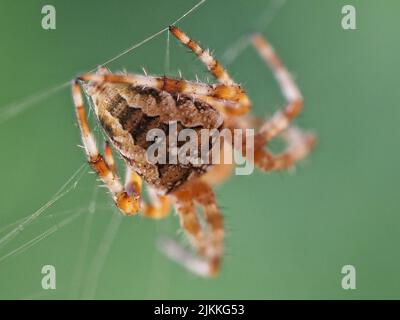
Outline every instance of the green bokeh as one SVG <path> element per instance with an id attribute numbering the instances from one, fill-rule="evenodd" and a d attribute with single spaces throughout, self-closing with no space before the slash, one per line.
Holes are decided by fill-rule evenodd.
<path id="1" fill-rule="evenodd" d="M 217 279 L 207 280 L 195 277 L 165 258 L 155 247 L 155 240 L 161 235 L 175 235 L 178 228 L 177 217 L 173 215 L 162 221 L 119 217 L 104 189 L 97 189 L 94 175 L 85 174 L 75 189 L 60 200 L 13 239 L 0 249 L 0 259 L 59 224 L 59 229 L 30 247 L 0 262 L 0 298 L 119 298 L 136 299 L 159 298 L 186 298 L 321 299 L 400 298 L 400 260 L 398 247 L 400 239 L 399 165 L 400 161 L 398 122 L 400 118 L 398 79 L 400 43 L 398 39 L 400 2 L 396 0 L 301 0 L 289 0 L 263 33 L 272 43 L 296 78 L 306 100 L 304 111 L 296 123 L 318 133 L 319 146 L 312 156 L 299 165 L 295 173 L 255 173 L 250 176 L 236 176 L 215 191 L 225 215 L 228 233 L 223 271 Z M 50 1 L 57 8 L 57 30 L 48 32 L 41 28 L 41 9 L 48 1 L 0 1 L 0 58 L 1 78 L 0 113 L 9 102 L 23 100 L 31 94 L 67 81 L 80 72 L 91 69 L 126 48 L 163 28 L 193 5 L 195 1 L 182 0 L 156 1 Z M 16 116 L 0 124 L 1 143 L 0 229 L 32 213 L 50 199 L 57 190 L 84 162 L 84 154 L 76 145 L 80 142 L 68 87 L 30 106 Z M 268 5 L 268 0 L 234 1 L 210 0 L 178 25 L 213 50 L 218 58 L 238 38 L 249 31 Z M 228 66 L 231 74 L 246 87 L 254 103 L 254 112 L 258 115 L 270 114 L 285 103 L 276 83 L 253 49 L 249 48 Z M 166 33 L 110 64 L 113 70 L 125 69 L 140 73 L 142 66 L 155 75 L 165 73 Z M 204 79 L 207 75 L 199 62 L 172 40 L 170 74 L 175 75 L 180 68 L 186 78 L 193 78 L 196 72 Z M 57 272 L 57 288 L 54 292 L 41 290 L 41 267 L 47 264 L 55 265 Z M 357 8 L 357 31 L 346 31 L 341 28 L 341 7 L 351 3 Z M 357 289 L 348 291 L 341 289 L 341 267 L 348 263 L 357 268 Z M 93 215 L 87 212 L 93 198 L 98 206 Z M 81 213 L 75 220 L 63 226 L 64 220 Z"/>

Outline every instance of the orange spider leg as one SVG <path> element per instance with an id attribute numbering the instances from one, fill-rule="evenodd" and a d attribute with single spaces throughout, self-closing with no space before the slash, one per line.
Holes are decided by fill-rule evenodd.
<path id="1" fill-rule="evenodd" d="M 219 94 L 209 95 L 213 98 L 227 99 L 237 103 L 235 106 L 224 105 L 224 101 L 222 101 L 218 104 L 218 108 L 226 114 L 233 115 L 242 115 L 250 111 L 251 105 L 250 100 L 245 92 L 230 76 L 220 63 L 210 54 L 209 50 L 205 50 L 194 40 L 189 37 L 181 30 L 175 26 L 170 26 L 169 29 L 172 34 L 183 44 L 196 54 L 198 58 L 202 61 L 209 71 L 222 85 L 216 86 L 216 91 Z M 207 99 L 208 103 L 213 104 L 214 99 L 210 99 L 205 95 L 199 98 Z"/>
<path id="2" fill-rule="evenodd" d="M 194 182 L 193 190 L 196 190 L 197 196 L 194 200 L 204 207 L 205 218 L 209 228 L 206 239 L 207 243 L 207 248 L 205 256 L 209 261 L 209 275 L 216 275 L 219 271 L 221 264 L 223 250 L 224 228 L 224 219 L 217 205 L 214 193 L 209 185 L 199 180 Z"/>
<path id="3" fill-rule="evenodd" d="M 306 132 L 294 126 L 288 128 L 282 132 L 280 134 L 287 144 L 286 148 L 280 154 L 275 154 L 268 149 L 265 145 L 266 144 L 265 137 L 260 134 L 255 134 L 254 139 L 254 145 L 250 145 L 246 140 L 247 138 L 244 129 L 253 128 L 257 131 L 262 124 L 262 120 L 256 117 L 250 116 L 233 119 L 229 119 L 226 124 L 230 130 L 240 129 L 243 130 L 242 141 L 242 145 L 240 150 L 245 157 L 250 157 L 250 155 L 245 154 L 249 151 L 253 152 L 251 159 L 258 168 L 264 171 L 281 170 L 285 170 L 292 166 L 298 161 L 306 157 L 316 143 L 315 135 L 311 132 Z"/>
<path id="4" fill-rule="evenodd" d="M 305 158 L 316 144 L 316 139 L 314 134 L 309 132 L 305 132 L 296 127 L 290 127 L 282 133 L 282 137 L 286 140 L 287 144 L 286 148 L 280 154 L 274 154 L 265 147 L 265 141 L 255 140 L 254 153 L 254 162 L 257 167 L 263 171 L 282 170 L 288 169 L 301 159 Z"/>
<path id="5" fill-rule="evenodd" d="M 273 117 L 262 123 L 256 118 L 251 117 L 232 120 L 227 124 L 231 128 L 259 128 L 258 132 L 254 137 L 254 162 L 257 167 L 265 171 L 287 169 L 300 159 L 304 158 L 315 145 L 316 141 L 314 134 L 306 132 L 294 127 L 289 127 L 292 120 L 298 115 L 302 108 L 303 104 L 303 98 L 296 84 L 287 70 L 268 42 L 257 34 L 252 37 L 253 44 L 261 56 L 271 68 L 275 76 L 288 103 L 286 107 L 281 111 L 276 112 Z M 279 154 L 274 154 L 264 146 L 268 142 L 281 133 L 287 144 L 286 150 Z M 244 146 L 246 141 L 244 138 Z"/>
<path id="6" fill-rule="evenodd" d="M 146 203 L 142 202 L 141 208 L 140 210 L 143 216 L 154 219 L 160 219 L 165 217 L 168 213 L 170 209 L 169 200 L 168 196 L 162 195 L 157 195 L 155 191 L 152 187 L 148 185 L 147 188 L 150 198 L 150 203 Z M 142 180 L 140 176 L 134 171 L 128 167 L 126 177 L 125 187 L 128 193 L 129 194 L 139 199 L 142 191 Z"/>
<path id="7" fill-rule="evenodd" d="M 147 186 L 147 188 L 151 201 L 150 203 L 145 203 L 143 206 L 143 212 L 144 216 L 155 219 L 161 219 L 165 217 L 166 217 L 170 210 L 170 206 L 169 197 L 166 195 L 160 195 L 156 194 L 156 192 L 151 186 Z"/>
<path id="8" fill-rule="evenodd" d="M 141 196 L 142 190 L 142 180 L 140 176 L 128 166 L 126 172 L 125 184 L 125 188 L 128 194 L 134 197 L 139 200 Z"/>
<path id="9" fill-rule="evenodd" d="M 224 84 L 228 86 L 237 85 L 233 79 L 232 79 L 228 73 L 216 59 L 212 57 L 212 56 L 208 50 L 204 50 L 196 41 L 192 39 L 176 26 L 170 26 L 169 31 L 183 44 L 196 54 L 198 57 L 204 64 L 211 73 L 219 82 Z"/>
<path id="10" fill-rule="evenodd" d="M 249 108 L 245 107 L 244 109 L 237 101 L 224 100 L 224 99 L 217 98 L 210 96 L 204 96 L 196 94 L 191 94 L 192 97 L 203 101 L 211 105 L 225 115 L 230 116 L 241 116 L 248 112 Z"/>
<path id="11" fill-rule="evenodd" d="M 106 163 L 110 169 L 113 173 L 114 174 L 116 174 L 116 168 L 115 161 L 112 154 L 112 150 L 110 145 L 108 141 L 107 141 L 105 145 L 104 152 L 104 159 Z"/>
<path id="12" fill-rule="evenodd" d="M 260 134 L 266 141 L 270 140 L 288 127 L 290 123 L 300 112 L 303 106 L 303 98 L 296 84 L 293 80 L 292 77 L 279 58 L 270 44 L 259 34 L 255 34 L 252 38 L 253 45 L 254 45 L 260 55 L 272 70 L 277 81 L 288 103 L 286 107 L 282 111 L 278 111 L 270 120 L 266 121 L 264 125 L 260 129 Z"/>
<path id="13" fill-rule="evenodd" d="M 162 250 L 172 259 L 184 266 L 191 271 L 199 275 L 207 277 L 217 275 L 221 265 L 224 233 L 223 224 L 223 218 L 217 206 L 214 194 L 210 186 L 200 179 L 196 179 L 185 184 L 172 194 L 175 203 L 175 207 L 180 219 L 182 227 L 188 236 L 192 244 L 197 250 L 198 256 L 192 254 L 184 249 L 174 241 L 169 239 L 164 239 L 160 244 Z M 203 229 L 200 223 L 195 204 L 197 203 L 203 207 L 205 217 L 208 227 Z"/>
<path id="14" fill-rule="evenodd" d="M 190 95 L 199 99 L 202 99 L 211 104 L 215 105 L 218 109 L 227 114 L 240 115 L 247 112 L 250 106 L 247 96 L 243 96 L 243 91 L 238 85 L 234 86 L 228 86 L 224 84 L 220 84 L 212 85 L 165 77 L 146 76 L 135 74 L 122 74 L 102 73 L 90 74 L 90 73 L 79 76 L 78 79 L 86 82 L 91 81 L 95 83 L 123 83 L 138 86 L 149 87 L 168 92 L 172 94 L 183 94 Z"/>
<path id="15" fill-rule="evenodd" d="M 83 143 L 88 159 L 90 165 L 110 191 L 115 203 L 124 215 L 132 215 L 137 214 L 139 207 L 139 202 L 133 197 L 131 197 L 122 185 L 119 178 L 108 163 L 113 163 L 112 157 L 107 147 L 106 146 L 107 160 L 99 153 L 96 144 L 96 142 L 88 124 L 84 107 L 82 95 L 79 84 L 76 80 L 72 85 L 72 91 L 75 109 Z"/>

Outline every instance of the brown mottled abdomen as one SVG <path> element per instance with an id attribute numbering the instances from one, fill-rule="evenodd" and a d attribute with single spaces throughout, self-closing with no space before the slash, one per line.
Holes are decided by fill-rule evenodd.
<path id="1" fill-rule="evenodd" d="M 168 193 L 192 177 L 198 176 L 206 172 L 209 164 L 198 165 L 177 163 L 178 164 L 160 163 L 151 163 L 147 161 L 146 152 L 154 142 L 146 139 L 148 132 L 152 129 L 158 128 L 164 132 L 166 137 L 167 155 L 169 148 L 168 137 L 170 136 L 169 127 L 169 122 L 176 122 L 177 133 L 186 128 L 194 129 L 198 136 L 199 146 L 199 152 L 201 147 L 200 129 L 220 129 L 223 125 L 223 119 L 221 114 L 211 106 L 199 100 L 194 100 L 184 95 L 178 96 L 154 89 L 117 84 L 105 84 L 98 86 L 89 84 L 86 89 L 87 93 L 92 97 L 99 120 L 110 139 L 127 163 L 131 167 L 148 183 L 161 190 Z M 185 143 L 181 142 L 178 147 Z"/>

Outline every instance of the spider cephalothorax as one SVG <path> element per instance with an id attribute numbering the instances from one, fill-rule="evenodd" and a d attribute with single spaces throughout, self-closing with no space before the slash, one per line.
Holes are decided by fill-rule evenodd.
<path id="1" fill-rule="evenodd" d="M 267 42 L 259 35 L 252 36 L 253 44 L 272 69 L 288 103 L 284 109 L 265 121 L 247 115 L 251 104 L 243 88 L 232 79 L 219 62 L 212 57 L 208 50 L 204 50 L 177 27 L 171 26 L 170 31 L 180 41 L 194 52 L 219 82 L 213 85 L 171 78 L 132 74 L 114 74 L 102 67 L 96 74 L 86 74 L 77 78 L 73 84 L 73 96 L 83 142 L 89 163 L 110 191 L 117 206 L 126 215 L 142 214 L 156 219 L 167 215 L 171 201 L 179 215 L 182 226 L 197 251 L 199 257 L 192 256 L 169 240 L 161 244 L 166 253 L 192 271 L 204 276 L 215 275 L 220 269 L 224 234 L 223 219 L 218 207 L 211 187 L 227 178 L 232 172 L 232 164 L 186 163 L 154 163 L 149 161 L 147 152 L 152 142 L 147 139 L 151 129 L 161 130 L 167 137 L 171 135 L 169 124 L 175 122 L 177 133 L 190 128 L 199 137 L 201 129 L 214 129 L 243 130 L 256 127 L 252 149 L 254 164 L 263 171 L 280 170 L 286 169 L 307 155 L 315 142 L 315 136 L 289 125 L 291 121 L 300 112 L 303 102 L 301 94 L 288 72 Z M 92 101 L 98 119 L 112 144 L 125 161 L 127 168 L 126 183 L 122 184 L 117 174 L 110 146 L 106 144 L 104 157 L 100 155 L 86 118 L 80 86 L 80 82 L 84 82 L 84 89 Z M 264 146 L 279 134 L 287 141 L 288 146 L 282 153 L 275 155 Z M 151 202 L 143 203 L 140 198 L 143 179 L 147 183 Z M 205 228 L 200 221 L 196 205 L 203 207 Z M 236 147 L 224 142 L 222 148 Z M 199 145 L 200 150 L 208 140 Z M 248 149 L 242 154 L 248 156 Z"/>

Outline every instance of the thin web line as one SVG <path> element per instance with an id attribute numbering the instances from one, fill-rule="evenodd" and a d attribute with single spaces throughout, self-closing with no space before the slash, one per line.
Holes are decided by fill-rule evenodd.
<path id="1" fill-rule="evenodd" d="M 36 223 L 44 221 L 44 219 L 50 220 L 55 218 L 55 217 L 59 218 L 57 217 L 63 216 L 69 214 L 69 215 L 83 208 L 81 207 L 77 207 L 79 208 L 74 208 L 60 211 L 55 213 L 49 214 L 45 216 L 41 216 L 40 219 L 34 219 L 36 220 L 32 222 L 28 225 L 30 226 L 34 225 Z M 8 230 L 18 225 L 22 222 L 27 219 L 27 217 L 23 217 L 14 222 L 10 223 L 9 225 L 5 225 L 0 231 L 0 235 L 4 233 Z"/>
<path id="2" fill-rule="evenodd" d="M 79 181 L 83 176 L 84 171 L 83 170 L 86 166 L 86 162 L 80 166 L 80 167 L 63 185 L 54 195 L 50 200 L 28 217 L 16 227 L 9 232 L 4 236 L 0 238 L 0 248 L 2 247 L 11 240 L 15 238 L 18 234 L 22 232 L 26 226 L 27 226 L 31 223 L 41 215 L 56 202 L 63 197 L 72 190 L 75 189 Z M 77 177 L 78 175 L 78 179 L 74 183 L 70 183 Z"/>
<path id="3" fill-rule="evenodd" d="M 71 80 L 67 81 L 52 88 L 47 89 L 42 92 L 33 95 L 19 102 L 9 104 L 0 108 L 0 124 L 1 124 L 11 119 L 29 107 L 58 92 L 65 88 L 69 85 Z M 105 66 L 114 61 L 118 59 L 141 46 L 155 38 L 168 30 L 168 26 L 167 26 L 152 35 L 122 51 L 122 52 L 100 64 Z M 194 11 L 204 3 L 206 2 L 206 0 L 202 0 L 199 2 L 177 19 L 170 25 L 175 25 Z M 92 72 L 96 70 L 97 66 L 89 71 L 87 72 Z"/>
<path id="4" fill-rule="evenodd" d="M 96 204 L 96 200 L 99 188 L 95 184 L 92 196 L 88 206 L 88 214 L 86 218 L 85 225 L 82 234 L 82 238 L 80 242 L 80 248 L 74 274 L 73 280 L 71 281 L 72 287 L 71 294 L 71 298 L 75 299 L 79 298 L 79 293 L 81 286 L 83 275 L 85 270 L 84 266 L 88 251 L 90 236 L 91 227 L 93 223 L 94 215 L 97 208 Z"/>
<path id="5" fill-rule="evenodd" d="M 163 256 L 159 250 L 154 250 L 152 255 L 151 262 L 149 266 L 150 270 L 150 275 L 147 286 L 146 299 L 165 299 L 168 297 L 168 293 L 170 284 L 170 279 L 171 263 L 169 263 L 165 256 Z M 155 227 L 156 231 L 157 237 L 170 231 L 172 226 L 172 219 L 174 218 L 170 212 L 168 217 L 167 217 L 162 221 L 156 221 L 157 223 Z M 157 294 L 155 297 L 155 291 Z M 157 241 L 154 242 L 157 244 Z"/>
<path id="6" fill-rule="evenodd" d="M 14 117 L 26 109 L 30 106 L 35 104 L 55 94 L 68 86 L 70 82 L 69 81 L 51 88 L 39 93 L 33 95 L 20 102 L 10 104 L 5 106 L 0 109 L 0 124 L 1 124 Z"/>
<path id="7" fill-rule="evenodd" d="M 0 258 L 0 263 L 21 253 L 32 247 L 38 243 L 51 235 L 63 227 L 69 224 L 74 220 L 81 214 L 82 214 L 83 210 L 81 210 L 76 213 L 68 217 L 59 223 L 56 224 L 34 238 L 25 243 L 19 247 L 8 253 Z"/>
<path id="8" fill-rule="evenodd" d="M 100 276 L 109 252 L 123 218 L 119 212 L 114 214 L 113 213 L 110 223 L 109 223 L 104 236 L 102 240 L 99 245 L 98 249 L 89 269 L 88 270 L 88 278 L 87 283 L 83 297 L 86 299 L 93 299 L 95 296 L 97 290 L 98 280 Z"/>
<path id="9" fill-rule="evenodd" d="M 164 70 L 165 74 L 167 74 L 169 73 L 170 65 L 170 34 L 171 33 L 167 32 L 166 51 L 165 57 Z"/>

